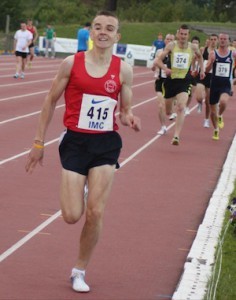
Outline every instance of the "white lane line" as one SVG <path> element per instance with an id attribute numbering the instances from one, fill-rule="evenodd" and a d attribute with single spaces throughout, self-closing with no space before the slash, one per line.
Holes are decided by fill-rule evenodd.
<path id="1" fill-rule="evenodd" d="M 12 122 L 21 119 L 29 117 L 40 113 L 40 111 L 38 111 L 24 115 L 13 118 L 0 121 L 0 125 L 10 122 Z M 46 93 L 48 92 L 46 91 L 41 91 L 43 92 L 39 92 L 28 94 L 27 94 L 20 96 L 5 98 L 0 99 L 0 102 L 3 101 L 11 100 L 17 98 L 32 96 L 41 94 Z M 132 88 L 134 88 L 147 84 L 154 82 L 152 81 L 148 81 L 146 82 L 132 86 Z M 156 97 L 154 97 L 148 100 L 149 101 L 156 99 Z M 65 104 L 55 107 L 58 108 L 65 106 L 63 105 Z M 135 107 L 136 107 L 136 105 L 132 106 Z M 142 105 L 142 102 L 141 104 L 138 105 Z"/>
<path id="2" fill-rule="evenodd" d="M 52 79 L 53 78 L 49 78 L 45 79 L 30 81 L 23 81 L 22 79 L 18 79 L 21 80 L 21 81 L 17 83 L 13 83 L 0 85 L 0 89 L 2 87 L 10 87 L 8 86 L 12 87 L 20 85 L 24 85 L 37 83 L 41 82 L 50 81 L 51 83 Z"/>
<path id="3" fill-rule="evenodd" d="M 45 74 L 51 73 L 55 73 L 56 75 L 57 70 L 49 70 L 45 71 L 39 72 L 34 72 L 26 73 L 26 76 L 29 77 L 32 75 L 44 74 L 47 73 Z M 14 73 L 13 75 L 9 75 L 9 74 L 7 75 L 0 75 L 0 78 L 13 78 Z M 3 71 L 2 68 L 1 71 Z"/>
<path id="4" fill-rule="evenodd" d="M 30 150 L 26 150 L 28 151 L 23 152 L 8 158 L 0 161 L 0 165 L 2 165 L 6 163 L 11 161 L 20 157 L 28 154 Z M 156 97 L 153 97 L 143 101 L 142 102 L 132 106 L 132 108 L 136 108 L 147 103 L 152 101 L 156 99 Z M 45 146 L 49 145 L 57 141 L 58 139 L 59 138 L 55 139 L 46 143 L 45 142 Z M 34 115 L 40 113 L 40 111 L 27 115 L 23 116 L 26 117 Z M 64 104 L 56 107 L 56 109 L 64 106 Z M 119 112 L 117 112 L 116 115 L 119 115 Z M 1 125 L 3 123 L 1 122 L 0 122 Z M 19 118 L 21 117 L 16 117 Z"/>
<path id="5" fill-rule="evenodd" d="M 0 121 L 0 125 L 10 122 L 18 120 L 29 117 L 39 114 L 40 114 L 41 111 L 38 111 L 24 115 L 9 119 L 2 121 Z M 56 106 L 56 109 L 60 108 L 65 106 L 65 104 L 60 105 Z"/>
<path id="6" fill-rule="evenodd" d="M 4 98 L 0 98 L 0 102 L 11 100 L 14 100 L 27 97 L 33 96 L 45 93 L 49 92 L 47 91 L 49 90 L 46 90 L 38 92 L 27 94 L 15 96 Z"/>
<path id="7" fill-rule="evenodd" d="M 0 161 L 0 165 L 2 165 L 6 163 L 21 157 L 26 155 L 30 152 L 30 148 L 29 150 L 25 151 L 13 156 L 6 159 Z M 53 144 L 53 143 L 58 141 L 58 138 L 55 139 L 50 141 L 46 143 L 45 142 L 45 146 L 52 144 Z"/>
<path id="8" fill-rule="evenodd" d="M 138 84 L 132 86 L 132 88 L 138 87 L 146 84 L 153 83 L 154 85 L 154 80 L 149 80 L 151 81 L 148 81 Z"/>
<path id="9" fill-rule="evenodd" d="M 33 116 L 39 114 L 40 114 L 41 111 L 38 111 L 34 112 L 24 115 L 16 117 L 2 121 L 0 121 L 0 125 L 1 125 L 11 122 L 22 119 Z M 152 101 L 156 99 L 156 97 L 153 97 L 144 101 L 142 101 L 142 102 L 132 106 L 132 108 L 135 108 L 139 106 L 149 102 L 150 101 Z M 61 108 L 65 106 L 65 104 L 63 104 L 56 106 L 56 109 Z M 117 114 L 119 114 L 118 112 Z"/>
<path id="10" fill-rule="evenodd" d="M 0 262 L 2 262 L 4 260 L 18 249 L 21 247 L 32 238 L 42 230 L 54 221 L 61 215 L 61 211 L 60 210 L 57 212 L 45 221 L 42 223 L 32 231 L 16 243 L 3 253 L 0 256 Z"/>
<path id="11" fill-rule="evenodd" d="M 59 210 L 53 215 L 41 224 L 28 234 L 16 243 L 13 245 L 0 255 L 0 263 L 12 254 L 18 249 L 40 232 L 42 230 L 49 225 L 54 221 L 60 216 L 61 216 L 61 210 Z M 143 151 L 158 139 L 162 136 L 158 135 L 157 135 L 141 147 L 135 152 L 126 159 L 120 164 L 120 167 L 122 167 L 132 160 L 135 157 Z M 168 131 L 173 125 L 174 127 L 174 123 L 168 127 Z M 28 153 L 29 151 L 25 152 Z"/>
<path id="12" fill-rule="evenodd" d="M 10 161 L 25 155 L 29 153 L 29 149 L 28 151 L 23 152 L 5 159 L 0 161 L 0 165 L 2 165 Z M 11 119 L 4 121 L 0 122 L 0 125 L 9 122 L 14 121 L 18 119 L 26 118 L 40 113 L 40 111 L 39 111 L 26 115 L 14 118 L 15 119 Z M 152 101 L 156 99 L 156 97 L 153 97 L 132 106 L 132 108 L 135 108 L 145 104 Z M 56 109 L 66 106 L 63 104 L 61 105 L 56 106 Z M 119 112 L 117 112 L 116 115 L 119 115 Z M 58 140 L 56 139 L 52 141 L 54 141 Z M 48 143 L 44 144 L 47 145 Z M 49 142 L 50 144 L 52 143 L 50 142 Z"/>
<path id="13" fill-rule="evenodd" d="M 59 210 L 53 215 L 48 219 L 37 227 L 23 238 L 16 243 L 0 255 L 0 263 L 4 260 L 27 242 L 42 230 L 49 225 L 54 221 L 60 216 L 61 216 L 61 211 Z M 154 137 L 136 151 L 122 162 L 120 164 L 120 168 L 127 164 L 127 163 L 133 159 L 158 139 L 162 136 L 161 135 L 157 135 Z M 168 126 L 166 130 L 170 130 L 175 124 L 175 122 L 174 122 Z M 45 145 L 49 145 L 59 140 L 55 139 L 51 141 L 46 143 Z M 152 97 L 154 98 L 146 99 L 145 103 L 152 100 L 150 99 L 156 99 L 156 97 Z M 29 150 L 19 155 L 22 156 L 26 154 L 29 153 Z M 193 111 L 197 106 L 196 104 L 190 111 Z M 140 105 L 142 104 L 137 104 L 136 107 Z"/>
<path id="14" fill-rule="evenodd" d="M 27 97 L 36 95 L 46 93 L 49 91 L 47 90 L 42 91 L 33 93 L 26 94 L 15 96 L 8 97 L 2 98 L 0 98 L 0 102 L 9 100 L 13 100 Z M 146 81 L 142 83 L 135 85 L 132 86 L 132 88 L 135 88 L 146 84 L 153 83 L 153 80 L 149 81 Z"/>

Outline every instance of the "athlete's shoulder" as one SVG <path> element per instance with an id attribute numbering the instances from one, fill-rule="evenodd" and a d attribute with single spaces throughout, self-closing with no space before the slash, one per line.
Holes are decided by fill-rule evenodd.
<path id="1" fill-rule="evenodd" d="M 121 83 L 127 82 L 131 82 L 133 78 L 133 69 L 131 65 L 130 65 L 126 62 L 122 60 L 121 59 L 121 64 L 120 73 Z"/>
<path id="2" fill-rule="evenodd" d="M 126 62 L 122 60 L 120 60 L 121 64 L 121 72 L 129 73 L 133 73 L 133 69 L 131 65 Z"/>
<path id="3" fill-rule="evenodd" d="M 168 43 L 163 50 L 162 53 L 159 54 L 165 53 L 165 55 L 171 52 L 172 52 L 175 47 L 176 44 L 175 41 L 172 41 Z"/>
<path id="4" fill-rule="evenodd" d="M 75 59 L 75 55 L 71 55 L 69 56 L 68 56 L 62 61 L 61 66 L 62 70 L 64 67 L 65 71 L 69 71 L 70 72 L 74 64 Z"/>

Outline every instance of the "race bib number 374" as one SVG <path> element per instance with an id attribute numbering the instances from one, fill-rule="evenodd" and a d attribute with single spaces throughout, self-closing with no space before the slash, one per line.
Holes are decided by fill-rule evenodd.
<path id="1" fill-rule="evenodd" d="M 115 107 L 116 107 L 117 101 L 109 97 L 96 95 L 84 94 L 82 99 L 81 110 L 78 123 L 78 128 L 89 130 L 104 131 L 113 131 L 113 118 Z"/>

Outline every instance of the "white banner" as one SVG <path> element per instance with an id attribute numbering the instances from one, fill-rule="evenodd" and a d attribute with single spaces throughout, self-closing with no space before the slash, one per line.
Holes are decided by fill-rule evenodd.
<path id="1" fill-rule="evenodd" d="M 72 54 L 77 52 L 77 45 L 78 43 L 76 39 L 59 38 L 55 38 L 57 39 L 54 39 L 55 51 L 57 53 L 70 53 Z M 40 36 L 39 39 L 39 51 L 41 52 L 45 52 L 45 38 L 42 36 Z"/>
<path id="2" fill-rule="evenodd" d="M 136 60 L 142 60 L 147 62 L 147 65 L 150 65 L 154 59 L 155 51 L 155 47 L 153 50 L 151 46 L 138 45 L 132 44 L 115 44 L 113 50 L 113 54 L 118 56 L 128 61 L 129 61 L 130 64 L 134 64 L 135 59 Z M 56 38 L 55 41 L 55 52 L 58 53 L 64 53 L 73 54 L 77 52 L 77 39 Z M 39 38 L 39 51 L 41 52 L 45 52 L 45 39 L 42 35 Z"/>

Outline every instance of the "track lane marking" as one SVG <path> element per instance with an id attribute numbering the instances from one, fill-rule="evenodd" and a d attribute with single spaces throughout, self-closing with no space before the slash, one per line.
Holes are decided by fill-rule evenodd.
<path id="1" fill-rule="evenodd" d="M 45 90 L 43 91 L 32 93 L 26 94 L 15 96 L 13 96 L 5 98 L 0 98 L 0 102 L 11 100 L 15 100 L 21 98 L 30 97 L 28 96 L 33 96 L 45 93 L 49 92 L 47 91 L 49 90 Z"/>
<path id="2" fill-rule="evenodd" d="M 2 98 L 0 98 L 0 102 L 6 101 L 9 100 L 14 100 L 19 98 L 23 98 L 32 96 L 44 93 L 46 93 L 50 90 L 43 90 L 45 91 L 34 92 L 36 93 L 31 93 L 20 95 L 8 97 Z M 142 83 L 131 86 L 133 87 L 131 88 L 135 88 L 146 84 L 153 83 L 153 80 L 149 81 L 146 81 Z"/>
<path id="3" fill-rule="evenodd" d="M 13 160 L 25 155 L 26 155 L 30 152 L 30 148 L 29 150 L 25 151 L 13 156 L 3 160 L 0 160 L 0 165 L 2 165 Z M 133 109 L 152 101 L 156 99 L 156 97 L 152 97 L 144 101 L 133 106 L 132 107 Z M 59 138 L 56 138 L 46 143 L 45 142 L 45 146 L 46 146 L 58 141 Z M 57 107 L 55 108 L 61 108 L 59 107 L 64 106 L 64 104 Z M 41 112 L 39 110 L 39 112 L 35 112 L 34 114 L 39 113 Z M 119 114 L 119 112 L 117 112 L 116 115 L 117 117 Z M 1 121 L 0 123 L 1 125 Z"/>
<path id="4" fill-rule="evenodd" d="M 4 252 L 0 255 L 0 263 L 16 251 L 42 230 L 52 223 L 53 222 L 59 217 L 61 216 L 61 210 L 59 210 L 53 215 L 45 221 L 20 240 L 9 248 Z M 124 166 L 147 148 L 152 144 L 158 139 L 162 136 L 160 135 L 156 135 L 156 136 L 152 138 L 149 142 L 146 143 L 131 155 L 122 162 L 121 161 L 120 168 Z M 168 130 L 173 127 L 175 123 L 173 123 L 167 127 L 167 131 Z M 58 141 L 58 139 L 56 139 L 45 144 L 45 145 L 50 144 L 51 144 L 56 141 Z M 25 155 L 25 154 L 29 153 L 30 150 L 21 154 L 21 156 Z"/>

